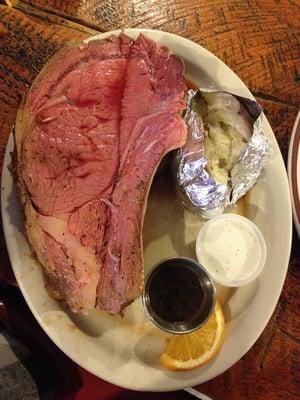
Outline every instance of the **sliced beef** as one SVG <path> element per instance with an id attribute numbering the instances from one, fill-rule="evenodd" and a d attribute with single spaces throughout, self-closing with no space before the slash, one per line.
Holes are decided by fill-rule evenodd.
<path id="1" fill-rule="evenodd" d="M 163 156 L 169 151 L 182 146 L 185 141 L 186 127 L 178 112 L 183 109 L 182 95 L 184 90 L 182 62 L 166 49 L 161 48 L 144 36 L 140 36 L 131 47 L 128 63 L 124 92 L 122 102 L 122 116 L 120 134 L 120 163 L 117 182 L 112 195 L 113 208 L 111 208 L 110 226 L 106 234 L 107 245 L 106 250 L 106 257 L 100 275 L 98 291 L 98 306 L 116 314 L 141 293 L 143 283 L 142 227 L 149 189 L 155 172 Z"/>
<path id="2" fill-rule="evenodd" d="M 126 53 L 122 55 L 120 46 L 124 47 L 123 38 L 114 41 L 97 43 L 72 48 L 61 53 L 39 78 L 28 97 L 27 106 L 33 120 L 22 142 L 21 160 L 22 164 L 21 176 L 38 211 L 47 215 L 57 215 L 73 210 L 102 195 L 107 197 L 114 176 L 117 170 L 119 158 L 118 147 L 122 96 L 126 70 Z M 62 67 L 65 57 L 68 63 L 59 74 L 55 67 Z M 75 61 L 70 57 L 74 53 Z M 126 39 L 128 49 L 130 44 Z"/>
<path id="3" fill-rule="evenodd" d="M 18 160 L 18 171 L 22 189 L 26 220 L 25 227 L 29 241 L 48 278 L 50 295 L 66 300 L 72 310 L 86 312 L 96 306 L 112 313 L 118 313 L 141 293 L 143 285 L 142 228 L 148 193 L 153 176 L 160 161 L 167 152 L 184 145 L 186 129 L 179 112 L 183 109 L 184 78 L 182 62 L 167 50 L 160 47 L 142 35 L 134 42 L 123 34 L 119 37 L 68 48 L 57 54 L 45 67 L 35 82 L 18 114 L 16 128 L 16 145 Z"/>
<path id="4" fill-rule="evenodd" d="M 19 175 L 26 190 L 25 202 L 26 232 L 33 249 L 46 271 L 52 293 L 66 300 L 73 311 L 87 311 L 96 305 L 96 293 L 103 250 L 104 234 L 108 216 L 106 203 L 101 200 L 109 197 L 112 192 L 114 179 L 119 163 L 118 147 L 121 115 L 121 103 L 130 43 L 128 38 L 122 36 L 109 41 L 97 42 L 67 49 L 56 55 L 44 69 L 33 86 L 27 97 L 25 107 L 19 113 L 16 132 L 16 140 L 19 163 Z"/>
<path id="5" fill-rule="evenodd" d="M 83 245 L 80 238 L 69 232 L 68 226 L 67 215 L 56 217 L 51 217 L 43 215 L 35 211 L 33 206 L 30 201 L 26 201 L 25 207 L 26 227 L 26 232 L 32 247 L 36 254 L 38 259 L 44 267 L 49 280 L 49 285 L 52 295 L 60 299 L 66 300 L 73 311 L 80 311 L 85 312 L 95 307 L 96 295 L 96 290 L 99 277 L 99 256 L 91 247 Z"/>

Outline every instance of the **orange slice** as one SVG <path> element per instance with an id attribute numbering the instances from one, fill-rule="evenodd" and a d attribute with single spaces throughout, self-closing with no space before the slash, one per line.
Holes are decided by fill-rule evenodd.
<path id="1" fill-rule="evenodd" d="M 174 335 L 169 339 L 164 353 L 160 356 L 160 364 L 169 369 L 176 370 L 190 370 L 202 366 L 211 360 L 220 350 L 224 340 L 225 326 L 224 318 L 222 309 L 218 302 L 216 302 L 215 310 L 205 325 L 191 333 L 182 335 Z"/>

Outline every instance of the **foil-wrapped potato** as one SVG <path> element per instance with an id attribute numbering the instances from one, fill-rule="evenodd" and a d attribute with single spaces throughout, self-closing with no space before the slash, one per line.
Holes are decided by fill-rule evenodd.
<path id="1" fill-rule="evenodd" d="M 189 90 L 187 97 L 187 109 L 184 116 L 188 127 L 188 135 L 186 144 L 176 153 L 173 164 L 173 171 L 175 175 L 177 189 L 186 206 L 200 214 L 203 218 L 207 219 L 228 209 L 255 184 L 268 157 L 270 146 L 261 129 L 262 109 L 255 101 L 230 94 L 226 92 L 207 90 Z"/>

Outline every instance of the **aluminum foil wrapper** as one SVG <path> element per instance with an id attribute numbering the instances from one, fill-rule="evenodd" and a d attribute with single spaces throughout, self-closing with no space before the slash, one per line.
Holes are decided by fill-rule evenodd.
<path id="1" fill-rule="evenodd" d="M 186 144 L 180 149 L 175 154 L 172 165 L 173 172 L 175 176 L 177 192 L 186 207 L 192 211 L 196 212 L 204 219 L 208 219 L 225 211 L 227 211 L 256 183 L 267 160 L 271 150 L 270 144 L 262 132 L 262 109 L 257 102 L 243 97 L 237 96 L 227 92 L 223 92 L 211 89 L 199 89 L 187 91 L 187 107 L 184 117 L 188 128 L 188 132 Z M 230 179 L 227 185 L 218 182 L 210 176 L 206 169 L 207 161 L 204 156 L 204 137 L 205 131 L 202 119 L 192 108 L 192 101 L 197 95 L 202 93 L 226 93 L 235 97 L 239 102 L 253 128 L 252 132 L 230 172 Z"/>

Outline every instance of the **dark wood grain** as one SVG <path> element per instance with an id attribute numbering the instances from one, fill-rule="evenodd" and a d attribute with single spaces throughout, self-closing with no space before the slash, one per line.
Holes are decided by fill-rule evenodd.
<path id="1" fill-rule="evenodd" d="M 60 18 L 57 24 L 42 18 L 37 19 L 10 8 L 0 5 L 0 110 L 1 115 L 0 124 L 1 135 L 0 146 L 1 157 L 3 156 L 8 132 L 14 123 L 16 110 L 22 95 L 27 91 L 29 86 L 44 64 L 54 53 L 58 49 L 65 44 L 79 41 L 90 35 L 74 28 L 63 26 Z"/>
<path id="2" fill-rule="evenodd" d="M 78 41 L 96 32 L 95 28 L 103 30 L 126 26 L 142 26 L 160 28 L 184 35 L 204 45 L 229 64 L 245 81 L 257 96 L 274 131 L 285 161 L 292 127 L 297 114 L 300 94 L 297 67 L 299 59 L 296 36 L 299 24 L 295 18 L 299 2 L 287 1 L 219 1 L 209 2 L 185 0 L 169 1 L 159 6 L 156 0 L 146 7 L 143 1 L 105 2 L 91 0 L 70 2 L 33 0 L 34 7 L 16 1 L 12 2 L 17 9 L 0 5 L 0 167 L 2 163 L 7 139 L 14 122 L 19 101 L 43 65 L 55 51 L 65 44 Z M 281 297 L 271 320 L 255 345 L 236 365 L 219 377 L 199 387 L 201 391 L 212 396 L 214 400 L 272 400 L 280 399 L 295 400 L 299 398 L 300 389 L 299 362 L 300 321 L 299 308 L 300 241 L 295 235 L 289 270 Z M 0 234 L 0 276 L 12 279 L 3 238 Z"/>
<path id="3" fill-rule="evenodd" d="M 139 27 L 159 29 L 169 31 L 191 39 L 207 48 L 229 65 L 245 82 L 252 92 L 256 95 L 263 94 L 271 99 L 283 101 L 292 105 L 300 105 L 300 65 L 299 61 L 300 13 L 300 1 L 280 0 L 216 0 L 212 1 L 198 0 L 172 0 L 166 1 L 156 0 L 152 1 L 136 0 L 110 0 L 106 1 L 92 0 L 85 1 L 77 0 L 72 1 L 54 0 L 27 0 L 23 2 L 11 0 L 15 7 L 23 8 L 25 3 L 50 12 L 61 15 L 103 31 L 129 27 Z"/>
<path id="4" fill-rule="evenodd" d="M 266 116 L 268 119 L 275 134 L 277 140 L 284 160 L 287 165 L 288 151 L 292 128 L 296 118 L 298 111 L 297 107 L 287 105 L 283 103 L 266 100 L 259 97 L 256 98 L 262 107 Z"/>

